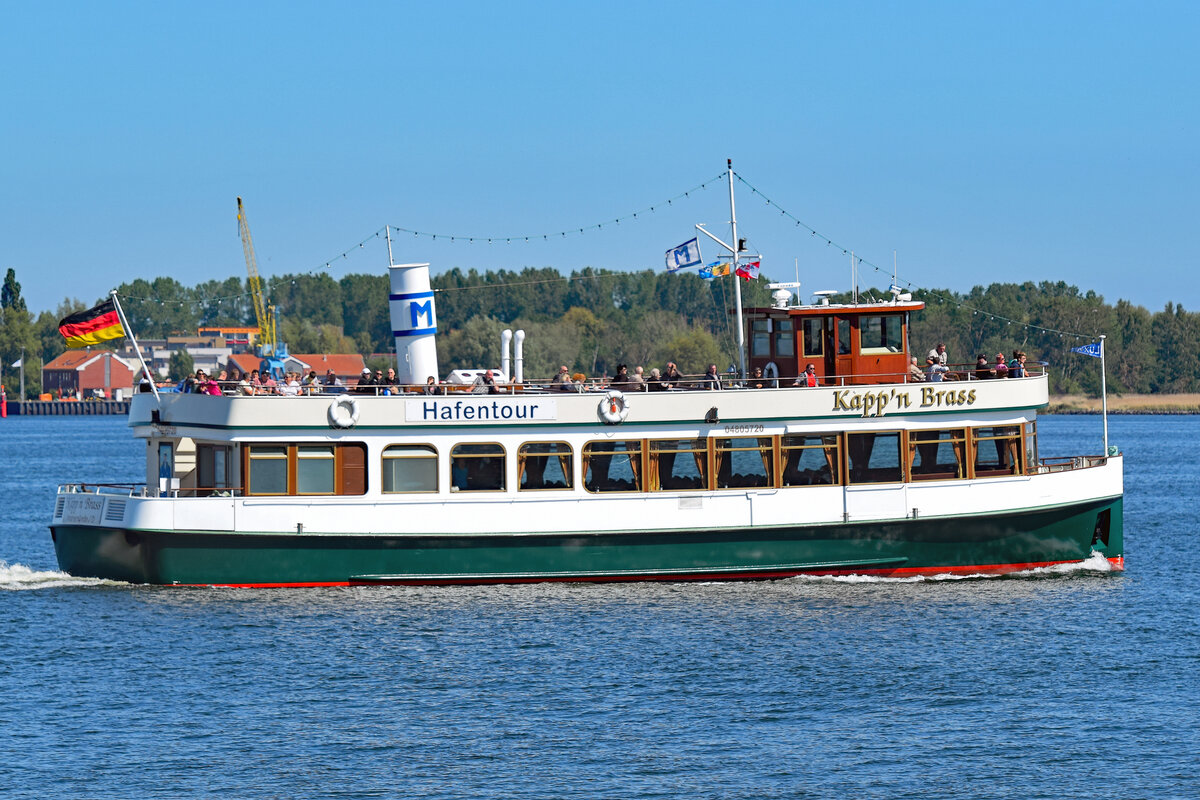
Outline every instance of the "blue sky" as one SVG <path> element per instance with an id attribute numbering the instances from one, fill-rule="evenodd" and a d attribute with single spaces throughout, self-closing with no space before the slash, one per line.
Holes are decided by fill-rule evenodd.
<path id="1" fill-rule="evenodd" d="M 888 271 L 896 251 L 902 281 L 960 291 L 994 282 L 1060 280 L 1157 310 L 1169 301 L 1200 310 L 1194 229 L 1200 215 L 1196 41 L 1200 36 L 1200 5 L 1189 3 L 1016 2 L 682 3 L 17 3 L 0 1 L 0 269 L 15 268 L 31 309 L 52 309 L 66 297 L 95 300 L 122 281 L 168 274 L 187 284 L 246 274 L 235 218 L 237 195 L 245 199 L 263 275 L 329 268 L 332 274 L 385 271 L 387 250 L 374 234 L 387 224 L 441 235 L 396 239 L 395 261 L 430 261 L 434 268 L 661 268 L 664 250 L 691 237 L 697 221 L 727 239 L 727 191 L 720 184 L 664 207 L 663 201 L 720 174 L 731 157 L 736 172 L 800 221 Z M 797 259 L 804 293 L 849 286 L 849 259 L 738 185 L 738 222 L 771 278 L 791 280 Z M 444 235 L 517 236 L 572 231 L 574 235 L 512 244 L 448 242 Z M 634 213 L 639 217 L 579 235 L 578 229 Z M 888 282 L 868 269 L 863 285 Z"/>

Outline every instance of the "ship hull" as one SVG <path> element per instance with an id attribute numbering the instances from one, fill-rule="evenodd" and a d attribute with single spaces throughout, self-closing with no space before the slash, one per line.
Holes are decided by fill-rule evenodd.
<path id="1" fill-rule="evenodd" d="M 977 515 L 826 524 L 743 528 L 589 532 L 349 534 L 137 530 L 119 527 L 59 524 L 51 527 L 60 568 L 73 575 L 149 584 L 277 587 L 396 584 L 491 584 L 557 581 L 654 581 L 774 579 L 806 574 L 900 576 L 910 575 L 1008 573 L 1046 565 L 1084 561 L 1096 551 L 1118 569 L 1123 567 L 1122 497 L 1118 496 L 1037 509 Z"/>

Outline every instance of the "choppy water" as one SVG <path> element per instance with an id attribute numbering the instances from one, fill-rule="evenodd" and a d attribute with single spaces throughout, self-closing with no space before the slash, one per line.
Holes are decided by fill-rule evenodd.
<path id="1" fill-rule="evenodd" d="M 1111 439 L 1126 452 L 1126 573 L 1108 573 L 1104 561 L 996 579 L 797 579 L 767 583 L 285 590 L 163 589 L 76 579 L 58 573 L 46 525 L 60 481 L 140 481 L 144 446 L 131 440 L 122 420 L 107 418 L 9 418 L 0 424 L 0 691 L 0 797 L 307 797 L 498 797 L 991 798 L 1198 797 L 1200 642 L 1193 499 L 1200 484 L 1200 417 L 1122 417 L 1111 420 Z M 1100 451 L 1100 419 L 1064 416 L 1039 422 L 1045 456 Z"/>

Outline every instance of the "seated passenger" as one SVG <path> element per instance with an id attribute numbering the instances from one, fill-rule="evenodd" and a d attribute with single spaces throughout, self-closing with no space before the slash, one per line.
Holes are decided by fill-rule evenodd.
<path id="1" fill-rule="evenodd" d="M 976 380 L 989 379 L 994 377 L 986 356 L 979 354 L 977 360 L 974 376 Z"/>
<path id="2" fill-rule="evenodd" d="M 768 384 L 763 375 L 763 369 L 760 367 L 755 367 L 749 382 L 749 387 L 752 389 L 760 389 L 767 388 Z"/>
<path id="3" fill-rule="evenodd" d="M 434 376 L 428 376 L 424 391 L 425 395 L 445 395 L 445 388 L 439 385 Z"/>
<path id="4" fill-rule="evenodd" d="M 572 382 L 568 367 L 563 364 L 556 375 L 553 379 L 549 388 L 553 391 L 563 392 L 572 390 L 571 386 Z"/>
<path id="5" fill-rule="evenodd" d="M 811 363 L 807 364 L 804 372 L 799 375 L 793 383 L 793 386 L 802 387 L 815 387 L 819 385 L 818 377 L 815 372 L 815 365 Z"/>
<path id="6" fill-rule="evenodd" d="M 1018 378 L 1027 376 L 1025 367 L 1026 359 L 1026 354 L 1019 350 L 1014 353 L 1014 358 L 1009 364 L 1009 371 L 1008 373 L 1010 378 Z"/>
<path id="7" fill-rule="evenodd" d="M 1007 378 L 1009 369 L 1003 353 L 997 353 L 995 364 L 994 363 L 992 370 L 996 378 Z"/>
<path id="8" fill-rule="evenodd" d="M 499 390 L 495 383 L 493 372 L 489 369 L 484 373 L 477 376 L 472 385 L 471 393 L 475 394 L 498 394 Z"/>
<path id="9" fill-rule="evenodd" d="M 641 366 L 636 366 L 630 377 L 630 390 L 635 391 L 647 391 L 646 381 L 644 375 L 644 368 Z"/>
<path id="10" fill-rule="evenodd" d="M 927 380 L 931 382 L 941 382 L 949 371 L 947 367 L 937 361 L 933 356 L 926 358 Z"/>
<path id="11" fill-rule="evenodd" d="M 659 368 L 652 368 L 649 379 L 646 382 L 647 391 L 656 392 L 664 391 L 668 388 L 666 384 L 662 379 Z"/>
<path id="12" fill-rule="evenodd" d="M 910 358 L 909 372 L 907 377 L 909 382 L 917 382 L 925 380 L 925 374 L 919 365 L 916 357 L 914 356 Z"/>
<path id="13" fill-rule="evenodd" d="M 683 378 L 674 362 L 668 362 L 666 370 L 662 375 L 662 380 L 666 389 L 678 388 L 682 388 L 682 384 Z"/>
<path id="14" fill-rule="evenodd" d="M 715 364 L 710 364 L 706 372 L 698 384 L 698 388 L 710 390 L 719 390 L 722 388 L 719 374 L 717 372 L 717 368 Z"/>
<path id="15" fill-rule="evenodd" d="M 628 373 L 627 365 L 619 363 L 616 374 L 609 384 L 611 389 L 622 391 L 628 391 L 631 387 L 631 379 Z"/>
<path id="16" fill-rule="evenodd" d="M 375 394 L 374 381 L 369 367 L 364 367 L 354 391 L 359 394 Z"/>

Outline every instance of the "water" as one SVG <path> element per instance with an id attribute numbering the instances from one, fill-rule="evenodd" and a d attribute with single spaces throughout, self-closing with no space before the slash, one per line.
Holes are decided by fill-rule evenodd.
<path id="1" fill-rule="evenodd" d="M 1104 562 L 1007 578 L 881 580 L 798 579 L 767 583 L 285 590 L 167 589 L 79 580 L 58 574 L 46 525 L 56 484 L 73 481 L 140 481 L 144 445 L 131 440 L 121 418 L 11 418 L 0 423 L 0 505 L 6 515 L 0 546 L 0 797 L 247 797 L 262 798 L 467 797 L 991 798 L 1200 797 L 1197 676 L 1200 672 L 1193 499 L 1199 480 L 1200 417 L 1121 417 L 1111 420 L 1111 440 L 1126 452 L 1126 573 L 1105 572 Z M 1041 419 L 1043 456 L 1100 452 L 1100 420 L 1092 416 Z"/>

